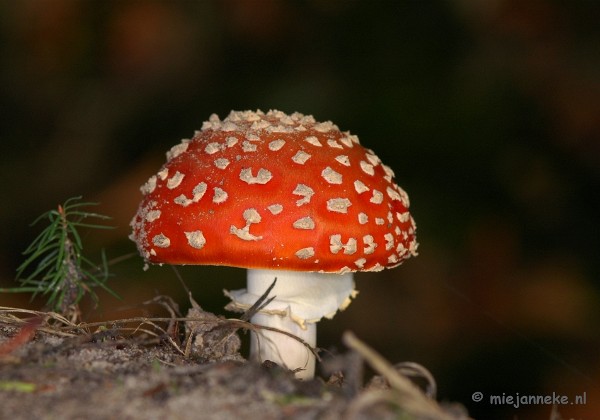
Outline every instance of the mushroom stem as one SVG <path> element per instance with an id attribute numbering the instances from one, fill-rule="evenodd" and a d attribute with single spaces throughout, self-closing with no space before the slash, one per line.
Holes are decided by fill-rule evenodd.
<path id="1" fill-rule="evenodd" d="M 250 351 L 251 359 L 260 362 L 269 360 L 296 372 L 296 377 L 300 379 L 313 379 L 315 370 L 315 356 L 307 346 L 316 347 L 316 323 L 307 323 L 303 329 L 288 317 L 284 317 L 258 313 L 250 319 L 253 324 L 260 326 L 266 326 L 284 331 L 292 334 L 305 343 L 280 332 L 265 329 L 251 333 L 251 344 Z"/>
<path id="2" fill-rule="evenodd" d="M 323 317 L 332 318 L 339 309 L 345 309 L 355 294 L 353 277 L 352 273 L 336 274 L 293 271 L 248 270 L 247 283 L 247 291 L 232 291 L 230 294 L 236 304 L 252 304 L 263 294 L 277 277 L 277 281 L 269 297 L 276 297 L 264 308 L 251 319 L 252 323 L 286 331 L 301 339 L 303 342 L 276 331 L 260 330 L 252 334 L 250 358 L 261 362 L 266 360 L 270 360 L 291 370 L 297 371 L 296 376 L 300 379 L 310 379 L 314 377 L 315 363 L 315 356 L 307 346 L 316 347 L 316 323 Z"/>

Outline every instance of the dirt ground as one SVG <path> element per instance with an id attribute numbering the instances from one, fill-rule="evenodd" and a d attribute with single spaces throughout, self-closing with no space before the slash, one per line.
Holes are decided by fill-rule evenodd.
<path id="1" fill-rule="evenodd" d="M 320 378 L 303 382 L 295 379 L 293 373 L 267 362 L 261 365 L 246 361 L 240 354 L 240 336 L 244 323 L 219 318 L 198 308 L 184 319 L 173 318 L 124 320 L 112 323 L 76 325 L 55 314 L 46 314 L 9 308 L 0 308 L 0 418 L 5 419 L 233 419 L 237 418 L 286 419 L 432 418 L 462 419 L 469 418 L 460 404 L 441 406 L 415 386 L 406 387 L 406 377 L 387 370 L 386 363 L 352 335 L 352 350 L 323 362 L 330 372 L 328 380 Z M 371 363 L 375 371 L 381 370 L 384 374 L 375 377 L 367 384 L 363 384 L 362 373 L 365 362 Z"/>

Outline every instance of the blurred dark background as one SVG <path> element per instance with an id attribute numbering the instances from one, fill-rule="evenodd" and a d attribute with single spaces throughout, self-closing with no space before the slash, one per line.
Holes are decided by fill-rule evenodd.
<path id="1" fill-rule="evenodd" d="M 397 182 L 409 192 L 418 230 L 420 256 L 393 270 L 356 276 L 360 295 L 346 311 L 320 325 L 320 345 L 343 352 L 340 335 L 349 328 L 392 362 L 411 360 L 427 366 L 439 382 L 440 399 L 462 402 L 476 418 L 550 418 L 551 406 L 503 407 L 471 402 L 472 392 L 500 394 L 587 394 L 587 405 L 558 407 L 564 417 L 589 418 L 600 411 L 600 400 L 593 396 L 600 382 L 600 199 L 600 4 L 593 0 L 324 1 L 143 1 L 1 0 L 0 5 L 0 286 L 11 286 L 24 249 L 43 226 L 28 226 L 36 217 L 74 195 L 102 203 L 96 210 L 112 216 L 117 229 L 84 235 L 86 250 L 95 258 L 103 247 L 111 259 L 136 251 L 127 227 L 141 197 L 139 187 L 164 163 L 164 153 L 182 138 L 190 137 L 213 112 L 223 117 L 232 109 L 297 111 L 336 123 L 343 130 L 350 130 L 395 170 Z M 86 307 L 85 320 L 114 319 L 142 310 L 149 314 L 161 314 L 161 308 L 140 305 L 158 294 L 170 295 L 185 309 L 188 298 L 170 267 L 152 267 L 145 272 L 138 256 L 113 266 L 109 285 L 124 297 L 122 301 L 103 295 L 99 308 Z M 221 289 L 244 287 L 245 275 L 241 268 L 185 267 L 179 270 L 195 297 L 208 310 L 227 315 Z M 27 295 L 0 295 L 0 305 L 40 308 L 44 301 L 30 301 Z"/>

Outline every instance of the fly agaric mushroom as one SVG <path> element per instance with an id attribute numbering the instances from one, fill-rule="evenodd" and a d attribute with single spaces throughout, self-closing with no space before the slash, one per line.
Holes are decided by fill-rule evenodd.
<path id="1" fill-rule="evenodd" d="M 259 299 L 276 278 L 277 282 L 270 294 L 276 298 L 250 319 L 253 323 L 288 331 L 314 348 L 316 344 L 316 323 L 324 317 L 331 318 L 339 310 L 344 309 L 355 295 L 353 271 L 378 271 L 396 266 L 416 252 L 415 222 L 409 212 L 409 196 L 393 181 L 394 173 L 372 151 L 361 146 L 356 136 L 339 130 L 332 122 L 318 123 L 313 117 L 295 113 L 287 115 L 279 111 L 260 112 L 232 112 L 222 121 L 214 114 L 191 139 L 185 139 L 167 153 L 167 163 L 140 188 L 144 197 L 131 224 L 133 231 L 131 236 L 145 260 L 152 263 L 222 265 L 248 268 L 247 289 L 226 292 L 232 300 L 228 309 L 245 311 Z M 299 378 L 308 379 L 314 376 L 315 356 L 299 341 L 276 331 L 264 329 L 252 334 L 251 357 L 262 361 L 270 360 L 296 371 Z"/>

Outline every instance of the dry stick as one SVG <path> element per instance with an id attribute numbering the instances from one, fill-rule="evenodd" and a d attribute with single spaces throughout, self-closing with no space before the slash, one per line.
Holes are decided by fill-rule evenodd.
<path id="1" fill-rule="evenodd" d="M 184 281 L 181 275 L 175 266 L 171 265 L 171 268 L 175 275 L 178 279 L 184 289 L 191 298 L 191 292 Z"/>
<path id="2" fill-rule="evenodd" d="M 164 333 L 164 329 L 155 324 L 157 322 L 166 322 L 175 321 L 179 322 L 188 321 L 197 321 L 202 322 L 202 319 L 198 319 L 186 317 L 135 317 L 124 319 L 99 321 L 95 322 L 74 324 L 53 312 L 47 312 L 5 307 L 0 307 L 0 322 L 2 322 L 1 316 L 6 312 L 11 317 L 9 319 L 11 324 L 22 325 L 28 321 L 14 316 L 13 313 L 19 313 L 50 317 L 65 324 L 66 325 L 60 327 L 56 326 L 52 328 L 39 328 L 40 331 L 64 335 L 64 331 L 75 330 L 82 331 L 94 327 L 101 327 L 110 324 L 138 323 L 149 325 Z M 251 329 L 250 325 L 239 320 L 233 319 L 229 320 L 225 319 L 221 323 L 235 325 L 241 328 L 246 328 Z M 134 328 L 120 327 L 121 330 L 130 330 Z M 136 331 L 142 326 L 140 325 L 133 330 Z"/>
<path id="3" fill-rule="evenodd" d="M 436 419 L 451 419 L 453 418 L 442 411 L 435 401 L 430 399 L 415 385 L 408 379 L 397 372 L 393 365 L 386 360 L 374 350 L 361 341 L 352 333 L 348 331 L 343 334 L 342 340 L 346 346 L 360 354 L 374 370 L 385 377 L 389 382 L 391 387 L 398 392 L 398 395 L 403 402 L 402 408 L 413 414 L 421 416 L 429 416 Z"/>
<path id="4" fill-rule="evenodd" d="M 70 325 L 71 330 L 72 328 L 80 328 L 61 315 L 54 312 L 47 312 L 17 308 L 6 307 L 0 306 L 0 323 L 5 323 L 11 325 L 25 325 L 29 320 L 16 316 L 15 314 L 32 315 L 43 318 L 47 324 L 49 320 L 54 320 L 66 325 Z M 55 326 L 49 327 L 39 326 L 37 330 L 61 336 L 73 336 L 73 334 L 63 332 Z"/>
<path id="5" fill-rule="evenodd" d="M 276 276 L 271 284 L 266 290 L 259 298 L 249 309 L 244 312 L 240 318 L 240 320 L 245 321 L 249 320 L 257 313 L 264 308 L 274 300 L 277 296 L 267 297 L 272 290 L 276 284 L 277 278 Z"/>
<path id="6" fill-rule="evenodd" d="M 425 393 L 430 399 L 435 399 L 437 394 L 437 385 L 435 379 L 429 370 L 423 366 L 417 363 L 408 361 L 399 363 L 394 366 L 399 372 L 405 376 L 412 378 L 420 378 L 424 379 L 427 383 L 425 387 Z"/>
<path id="7" fill-rule="evenodd" d="M 193 297 L 191 290 L 187 286 L 180 273 L 175 266 L 171 265 L 171 268 L 178 279 L 181 285 L 188 295 L 188 298 L 193 308 L 198 310 L 203 311 L 200 305 L 196 301 Z M 184 341 L 184 347 L 183 354 L 185 358 L 189 358 L 191 353 L 192 343 L 194 337 L 193 335 L 194 331 L 190 330 L 191 331 L 186 331 Z M 191 318 L 189 321 L 193 321 Z"/>
<path id="8" fill-rule="evenodd" d="M 177 338 L 176 333 L 177 321 L 174 320 L 178 317 L 176 316 L 181 316 L 177 303 L 169 296 L 159 295 L 152 299 L 147 301 L 143 302 L 144 305 L 154 304 L 158 304 L 165 308 L 169 313 L 171 315 L 172 321 L 169 321 L 166 332 L 165 332 L 169 337 L 173 338 Z"/>

